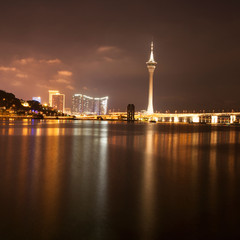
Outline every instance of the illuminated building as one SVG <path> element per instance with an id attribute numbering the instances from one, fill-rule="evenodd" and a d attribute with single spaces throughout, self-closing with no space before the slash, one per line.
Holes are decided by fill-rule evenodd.
<path id="1" fill-rule="evenodd" d="M 82 102 L 82 96 L 84 95 L 80 94 L 75 94 L 74 96 L 73 94 L 72 101 L 72 114 L 76 114 L 74 115 L 82 113 L 83 109 Z"/>
<path id="2" fill-rule="evenodd" d="M 72 114 L 76 115 L 85 114 L 91 114 L 104 115 L 107 113 L 107 109 L 108 97 L 96 98 L 80 94 L 74 94 L 72 98 Z"/>
<path id="3" fill-rule="evenodd" d="M 65 110 L 65 94 L 61 94 L 58 90 L 50 90 L 48 91 L 49 93 L 49 106 L 54 108 L 58 110 L 59 111 L 64 112 Z"/>
<path id="4" fill-rule="evenodd" d="M 41 103 L 41 97 L 32 97 L 32 100 L 36 101 L 40 103 Z"/>
<path id="5" fill-rule="evenodd" d="M 107 97 L 98 98 L 94 98 L 94 112 L 99 115 L 103 115 L 107 114 L 107 107 L 108 101 L 108 97 L 106 96 Z"/>
<path id="6" fill-rule="evenodd" d="M 90 114 L 94 114 L 94 107 L 93 109 L 94 103 L 94 98 L 92 97 L 88 97 L 90 96 L 83 95 L 82 100 L 83 98 L 83 113 Z"/>
<path id="7" fill-rule="evenodd" d="M 29 107 L 29 103 L 27 101 L 23 101 L 22 100 L 21 105 L 25 107 Z"/>
<path id="8" fill-rule="evenodd" d="M 61 112 L 65 112 L 65 94 L 55 93 L 57 94 L 52 94 L 51 98 L 52 97 L 52 99 L 51 99 L 52 101 L 52 107 L 56 109 Z"/>
<path id="9" fill-rule="evenodd" d="M 49 92 L 49 106 L 52 107 L 53 107 L 52 100 L 52 95 L 53 95 L 58 93 L 59 95 L 59 91 L 57 90 L 51 90 L 47 91 Z"/>
<path id="10" fill-rule="evenodd" d="M 149 73 L 149 87 L 148 104 L 147 112 L 148 114 L 152 114 L 154 113 L 153 106 L 153 77 L 155 68 L 157 64 L 158 63 L 154 61 L 153 50 L 153 41 L 151 44 L 151 51 L 150 58 L 148 62 L 146 62 Z"/>
<path id="11" fill-rule="evenodd" d="M 100 114 L 105 114 L 103 115 L 107 114 L 108 99 L 108 96 L 104 96 L 106 97 L 102 97 L 100 100 Z"/>

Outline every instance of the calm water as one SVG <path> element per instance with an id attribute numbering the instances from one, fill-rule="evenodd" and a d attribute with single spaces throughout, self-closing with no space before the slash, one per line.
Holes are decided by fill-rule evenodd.
<path id="1" fill-rule="evenodd" d="M 116 122 L 92 121 L 38 121 L 20 121 L 0 122 L 0 239 L 128 239 L 240 239 L 239 225 L 240 221 L 240 128 L 200 125 L 143 124 L 131 124 Z"/>

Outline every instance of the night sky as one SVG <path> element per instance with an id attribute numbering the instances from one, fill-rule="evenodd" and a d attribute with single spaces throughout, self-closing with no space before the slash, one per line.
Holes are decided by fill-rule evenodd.
<path id="1" fill-rule="evenodd" d="M 154 77 L 154 111 L 177 110 L 204 110 L 240 109 L 240 70 L 239 66 L 240 52 L 240 1 L 141 1 L 50 1 L 16 1 L 1 1 L 0 14 L 0 89 L 13 93 L 18 97 L 27 100 L 35 96 L 41 96 L 44 102 L 48 101 L 48 89 L 54 89 L 59 90 L 67 96 L 67 107 L 71 107 L 71 96 L 75 93 L 81 93 L 91 96 L 98 97 L 109 96 L 109 108 L 117 110 L 125 110 L 128 103 L 134 103 L 137 110 L 147 109 L 148 95 L 148 71 L 146 65 L 150 52 L 150 42 L 154 40 L 154 57 L 158 63 Z"/>

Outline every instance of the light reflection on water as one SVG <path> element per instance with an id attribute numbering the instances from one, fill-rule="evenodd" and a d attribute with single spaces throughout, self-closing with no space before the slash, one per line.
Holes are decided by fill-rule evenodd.
<path id="1" fill-rule="evenodd" d="M 239 188 L 240 135 L 238 128 L 228 128 L 213 126 L 157 124 L 133 124 L 97 121 L 47 121 L 31 121 L 11 121 L 0 124 L 0 180 L 2 224 L 0 228 L 0 236 L 12 238 L 39 236 L 39 239 L 56 239 L 70 236 L 74 239 L 81 237 L 87 239 L 121 239 L 127 234 L 134 239 L 166 239 L 184 236 L 187 239 L 203 239 L 204 237 L 221 238 L 230 232 L 230 236 L 239 236 L 237 231 L 240 208 L 238 204 L 240 199 Z"/>

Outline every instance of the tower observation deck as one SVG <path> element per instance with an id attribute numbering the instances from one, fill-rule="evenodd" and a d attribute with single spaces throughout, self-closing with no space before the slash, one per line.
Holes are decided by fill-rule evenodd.
<path id="1" fill-rule="evenodd" d="M 149 73 L 149 87 L 148 104 L 147 112 L 148 114 L 152 114 L 154 113 L 153 106 L 153 78 L 155 67 L 156 69 L 157 62 L 155 62 L 153 52 L 153 42 L 151 42 L 151 50 L 150 57 L 148 61 L 149 62 L 146 62 Z"/>

